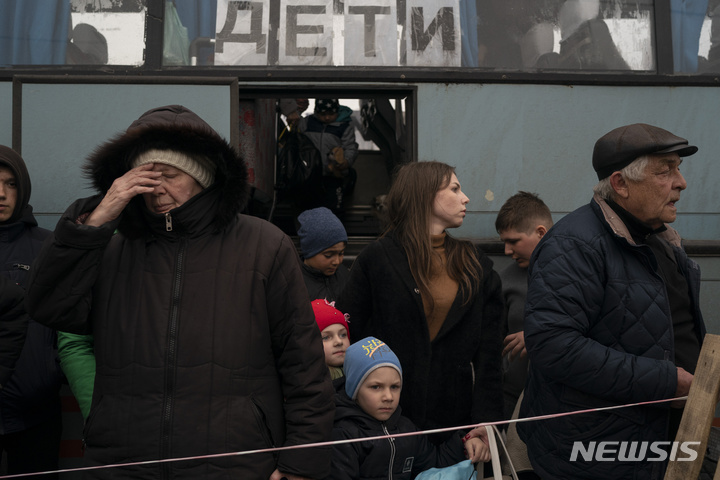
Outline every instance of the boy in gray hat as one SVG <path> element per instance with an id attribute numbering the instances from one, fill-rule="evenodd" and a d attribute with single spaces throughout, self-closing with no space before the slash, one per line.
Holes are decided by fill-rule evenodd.
<path id="1" fill-rule="evenodd" d="M 332 302 L 336 300 L 349 278 L 349 270 L 343 263 L 348 237 L 342 222 L 326 207 L 319 207 L 302 212 L 297 218 L 300 224 L 299 233 L 303 276 L 311 300 L 324 299 Z"/>
<path id="2" fill-rule="evenodd" d="M 645 124 L 633 124 L 614 129 L 596 141 L 592 162 L 599 180 L 590 203 L 563 217 L 542 239 L 534 251 L 530 262 L 525 325 L 525 341 L 531 365 L 520 416 L 525 417 L 687 396 L 706 329 L 699 307 L 700 268 L 684 252 L 678 232 L 668 225 L 677 218 L 676 204 L 687 184 L 679 169 L 683 158 L 698 152 L 688 141 L 661 128 Z M 662 461 L 628 461 L 623 453 L 609 462 L 577 456 L 577 447 L 588 448 L 591 442 L 614 441 L 640 452 L 640 446 L 674 439 L 684 402 L 673 403 L 569 416 L 517 425 L 521 438 L 526 442 L 531 463 L 541 478 L 662 478 L 666 463 Z"/>

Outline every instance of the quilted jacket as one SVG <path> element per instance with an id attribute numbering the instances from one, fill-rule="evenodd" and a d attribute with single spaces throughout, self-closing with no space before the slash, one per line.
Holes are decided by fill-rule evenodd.
<path id="1" fill-rule="evenodd" d="M 567 215 L 550 230 L 534 251 L 529 273 L 525 336 L 530 363 L 530 371 L 521 412 L 521 417 L 527 417 L 669 398 L 674 396 L 677 384 L 672 323 L 665 284 L 657 271 L 657 261 L 648 246 L 635 244 L 626 227 L 605 201 L 596 195 L 590 203 Z M 661 479 L 665 466 L 664 462 L 598 461 L 570 461 L 573 442 L 612 441 L 666 441 L 669 407 L 666 403 L 582 414 L 517 424 L 520 436 L 526 442 L 533 467 L 542 478 L 592 479 Z M 671 244 L 679 266 L 689 285 L 696 334 L 701 342 L 705 329 L 699 306 L 700 271 L 698 265 L 683 252 L 678 233 L 669 227 L 660 236 Z"/>

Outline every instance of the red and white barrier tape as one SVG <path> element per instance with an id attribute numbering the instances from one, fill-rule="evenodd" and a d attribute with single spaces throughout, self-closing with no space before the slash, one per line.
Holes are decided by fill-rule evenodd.
<path id="1" fill-rule="evenodd" d="M 423 435 L 472 429 L 481 426 L 490 426 L 543 420 L 573 415 L 632 407 L 670 402 L 678 400 L 687 400 L 687 396 L 675 398 L 596 408 L 576 411 L 522 418 L 493 422 L 412 432 L 396 434 L 315 443 L 244 451 L 176 458 L 160 459 L 108 465 L 86 467 L 0 476 L 0 479 L 20 478 L 30 476 L 63 473 L 86 471 L 134 466 L 150 465 L 185 461 L 217 458 L 275 452 L 306 448 L 320 447 L 392 438 L 399 438 L 419 435 Z"/>

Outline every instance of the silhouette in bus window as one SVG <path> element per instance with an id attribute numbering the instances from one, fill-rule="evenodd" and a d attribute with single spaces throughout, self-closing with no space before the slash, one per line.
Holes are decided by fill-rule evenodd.
<path id="1" fill-rule="evenodd" d="M 558 16 L 561 34 L 560 53 L 549 53 L 542 56 L 536 65 L 540 68 L 574 69 L 593 70 L 628 70 L 629 67 L 618 50 L 615 44 L 605 21 L 599 16 L 599 0 L 568 0 L 561 7 Z"/>
<path id="2" fill-rule="evenodd" d="M 66 64 L 73 65 L 99 65 L 108 63 L 108 48 L 106 38 L 94 26 L 84 23 L 80 23 L 73 28 L 66 50 Z"/>
<path id="3" fill-rule="evenodd" d="M 560 2 L 556 0 L 492 0 L 477 2 L 478 28 L 478 63 L 480 67 L 487 67 L 511 69 L 532 68 L 542 55 L 553 51 L 553 25 Z"/>

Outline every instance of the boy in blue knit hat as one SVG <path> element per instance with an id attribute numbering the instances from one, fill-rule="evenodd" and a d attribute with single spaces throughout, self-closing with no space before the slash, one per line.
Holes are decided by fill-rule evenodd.
<path id="1" fill-rule="evenodd" d="M 349 346 L 345 354 L 344 371 L 344 388 L 340 388 L 336 396 L 336 413 L 332 440 L 341 440 L 403 434 L 417 431 L 416 426 L 406 417 L 402 416 L 398 403 L 402 387 L 402 368 L 396 355 L 385 343 L 374 337 L 367 337 Z M 480 438 L 472 438 L 466 441 L 464 455 L 462 432 L 458 432 L 437 448 L 423 434 L 398 438 L 386 438 L 334 445 L 330 479 L 351 479 L 355 480 L 373 478 L 411 479 L 420 472 L 430 468 L 450 466 L 469 458 L 474 462 L 490 460 L 489 450 Z"/>
<path id="2" fill-rule="evenodd" d="M 298 217 L 300 225 L 298 231 L 303 268 L 302 273 L 311 300 L 318 299 L 323 299 L 334 302 L 347 282 L 349 275 L 349 269 L 343 264 L 344 254 L 348 239 L 345 229 L 341 221 L 326 206 L 303 211 Z"/>

